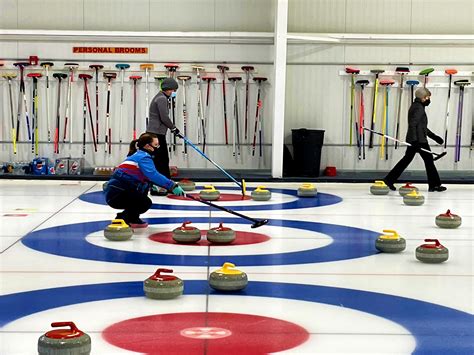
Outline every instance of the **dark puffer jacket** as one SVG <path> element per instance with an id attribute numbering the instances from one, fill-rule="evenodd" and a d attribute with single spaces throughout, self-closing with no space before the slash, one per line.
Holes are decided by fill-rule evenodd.
<path id="1" fill-rule="evenodd" d="M 406 138 L 406 142 L 411 143 L 428 143 L 427 136 L 433 139 L 437 137 L 434 133 L 429 130 L 427 126 L 428 122 L 427 116 L 425 112 L 425 107 L 422 103 L 420 99 L 416 98 L 409 110 L 408 115 L 408 128 Z"/>

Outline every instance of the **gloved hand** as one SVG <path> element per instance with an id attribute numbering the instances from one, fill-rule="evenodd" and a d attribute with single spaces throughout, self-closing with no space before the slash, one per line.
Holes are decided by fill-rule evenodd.
<path id="1" fill-rule="evenodd" d="M 439 136 L 433 136 L 433 138 L 432 139 L 437 143 L 440 145 L 442 145 L 444 142 L 443 138 L 442 138 Z"/>
<path id="2" fill-rule="evenodd" d="M 178 185 L 177 185 L 172 189 L 172 193 L 177 196 L 183 196 L 184 194 L 184 190 Z"/>
<path id="3" fill-rule="evenodd" d="M 171 129 L 171 133 L 172 133 L 177 136 L 178 136 L 180 132 L 178 128 L 177 127 L 173 127 L 175 128 Z"/>

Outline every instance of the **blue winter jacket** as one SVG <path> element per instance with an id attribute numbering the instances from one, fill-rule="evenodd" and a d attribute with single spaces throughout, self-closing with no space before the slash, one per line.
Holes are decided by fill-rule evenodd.
<path id="1" fill-rule="evenodd" d="M 126 160 L 118 166 L 108 183 L 105 190 L 106 200 L 111 188 L 122 190 L 132 190 L 144 194 L 148 192 L 151 183 L 162 187 L 170 191 L 176 186 L 175 182 L 160 174 L 155 167 L 152 158 L 149 153 L 139 149 L 136 153 L 126 158 Z"/>

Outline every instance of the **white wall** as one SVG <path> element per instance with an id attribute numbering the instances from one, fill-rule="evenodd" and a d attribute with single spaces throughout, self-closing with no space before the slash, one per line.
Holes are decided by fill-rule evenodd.
<path id="1" fill-rule="evenodd" d="M 341 169 L 389 170 L 401 157 L 406 149 L 391 150 L 388 160 L 380 160 L 378 147 L 367 152 L 367 159 L 359 161 L 357 157 L 357 146 L 349 147 L 350 77 L 339 74 L 347 66 L 352 66 L 362 70 L 381 69 L 394 71 L 397 66 L 409 66 L 415 73 L 427 67 L 433 67 L 438 71 L 453 67 L 460 71 L 473 72 L 474 65 L 462 65 L 458 63 L 468 63 L 474 56 L 474 47 L 418 46 L 376 46 L 348 45 L 344 46 L 324 45 L 290 45 L 288 54 L 287 93 L 285 131 L 286 142 L 291 143 L 291 129 L 301 127 L 325 130 L 325 145 L 320 166 L 335 166 Z M 462 141 L 461 162 L 454 163 L 454 147 L 448 147 L 448 156 L 438 161 L 437 166 L 442 170 L 474 170 L 473 158 L 469 147 L 471 139 L 473 104 L 473 89 L 469 86 L 465 91 L 462 130 Z M 432 105 L 427 108 L 430 129 L 443 137 L 445 119 L 448 76 L 429 79 L 428 87 L 432 92 Z M 456 128 L 459 89 L 455 87 L 451 93 L 448 145 L 454 145 Z M 396 119 L 397 99 L 398 91 L 392 88 L 389 105 L 389 120 L 393 125 Z M 408 90 L 405 88 L 400 135 L 404 140 L 406 132 L 406 118 Z M 366 122 L 371 119 L 372 97 L 373 93 L 372 88 L 366 88 L 365 95 Z M 383 94 L 379 91 L 376 129 L 381 132 L 381 120 L 383 113 Z M 424 169 L 422 160 L 417 158 L 409 169 Z M 373 84 L 374 77 L 358 77 L 358 79 L 369 79 Z M 472 79 L 472 77 L 456 77 L 455 79 Z M 421 81 L 421 77 L 409 77 Z M 398 76 L 392 76 L 394 80 L 398 81 Z M 388 131 L 393 134 L 394 126 Z M 439 153 L 442 148 L 434 148 Z M 433 147 L 437 145 L 432 141 Z"/>
<path id="2" fill-rule="evenodd" d="M 269 63 L 271 52 L 270 46 L 253 46 L 170 44 L 145 44 L 149 49 L 149 54 L 129 57 L 119 55 L 81 54 L 72 54 L 72 43 L 24 42 L 16 43 L 3 42 L 2 46 L 7 58 L 27 58 L 31 55 L 38 55 L 42 61 L 51 61 L 55 63 L 52 72 L 65 71 L 64 64 L 66 58 L 81 65 L 79 73 L 87 72 L 93 74 L 87 66 L 96 62 L 103 64 L 110 71 L 116 71 L 114 63 L 127 62 L 132 64 L 126 75 L 124 97 L 124 142 L 132 140 L 133 112 L 133 86 L 127 77 L 140 74 L 143 78 L 139 84 L 137 116 L 139 134 L 145 130 L 145 75 L 139 68 L 140 63 L 152 62 L 156 66 L 150 77 L 150 101 L 159 90 L 154 75 L 166 75 L 164 63 L 174 61 L 181 64 L 178 75 L 193 75 L 193 80 L 187 85 L 188 136 L 192 142 L 197 143 L 197 88 L 195 76 L 192 72 L 191 63 L 201 63 L 206 69 L 200 74 L 215 76 L 217 80 L 212 84 L 210 110 L 208 118 L 207 141 L 207 152 L 217 163 L 229 168 L 270 168 L 272 120 L 270 116 L 272 101 L 271 79 L 262 88 L 262 100 L 264 104 L 261 117 L 263 124 L 264 156 L 260 159 L 258 145 L 255 156 L 251 155 L 252 150 L 250 145 L 253 137 L 256 107 L 257 85 L 251 80 L 249 92 L 249 138 L 244 142 L 245 86 L 243 82 L 238 83 L 239 106 L 242 152 L 240 157 L 233 158 L 233 87 L 226 78 L 226 96 L 228 123 L 228 138 L 229 144 L 225 146 L 224 129 L 222 87 L 222 77 L 217 68 L 217 64 L 232 59 L 228 76 L 244 76 L 241 66 L 257 56 Z M 61 144 L 60 156 L 82 156 L 83 98 L 83 81 L 76 78 L 73 87 L 73 145 Z M 87 134 L 88 142 L 85 159 L 88 166 L 119 164 L 127 152 L 127 143 L 113 145 L 113 156 L 105 155 L 102 143 L 98 153 L 93 152 L 90 131 L 89 119 L 87 116 Z M 0 124 L 0 136 L 2 141 L 10 142 L 11 123 L 7 80 L 0 80 L 0 112 L 4 118 Z M 47 143 L 45 88 L 45 81 L 43 77 L 39 83 L 40 101 L 40 140 L 44 142 L 40 147 L 40 156 L 53 157 L 53 143 Z M 188 147 L 188 156 L 183 156 L 181 144 L 171 157 L 172 165 L 195 168 L 210 167 L 209 163 Z M 111 104 L 111 122 L 113 142 L 117 143 L 119 134 L 120 98 L 120 80 L 115 80 L 112 85 Z M 30 145 L 21 145 L 17 157 L 13 155 L 11 143 L 1 144 L 0 161 L 15 160 L 27 160 L 32 158 Z M 99 111 L 100 127 L 100 142 L 104 142 L 106 107 L 106 83 L 101 76 L 99 85 L 100 95 Z M 54 125 L 56 114 L 57 80 L 51 78 L 49 101 L 51 106 L 49 124 Z M 177 125 L 183 132 L 182 103 L 182 88 L 178 92 Z M 256 70 L 254 75 L 270 77 L 272 70 L 271 65 L 255 65 Z M 67 85 L 63 83 L 61 115 L 61 133 L 64 122 L 64 107 Z M 89 89 L 95 123 L 95 84 L 90 82 Z M 31 116 L 31 79 L 26 79 L 28 109 Z M 18 97 L 18 79 L 13 87 L 15 123 Z M 6 61 L 1 73 L 16 72 L 11 61 Z M 22 116 L 22 141 L 26 138 L 26 124 Z M 27 72 L 43 72 L 41 67 L 27 68 Z M 108 45 L 103 43 L 80 43 L 80 45 L 101 46 Z M 136 46 L 133 42 L 119 46 Z M 203 82 L 201 90 L 206 91 L 206 86 Z"/>
<path id="3" fill-rule="evenodd" d="M 401 156 L 403 149 L 393 152 L 388 161 L 378 159 L 378 150 L 368 152 L 367 160 L 357 161 L 357 147 L 348 147 L 349 77 L 338 75 L 347 65 L 363 69 L 381 68 L 392 71 L 396 66 L 408 66 L 415 71 L 431 65 L 438 71 L 452 66 L 459 70 L 474 71 L 474 44 L 420 45 L 416 44 L 381 45 L 376 43 L 360 45 L 317 44 L 289 45 L 288 56 L 285 130 L 286 142 L 290 141 L 291 129 L 303 127 L 327 130 L 321 166 L 334 165 L 339 169 L 389 169 Z M 141 0 L 134 1 L 74 0 L 68 1 L 0 0 L 0 28 L 157 31 L 273 31 L 274 0 L 191 0 L 183 1 Z M 474 34 L 474 2 L 470 0 L 291 0 L 289 4 L 289 31 L 315 33 L 369 33 Z M 55 61 L 57 70 L 66 60 L 78 60 L 85 67 L 96 60 L 105 60 L 107 65 L 114 65 L 117 61 L 133 62 L 136 67 L 140 62 L 155 62 L 158 68 L 168 61 L 187 63 L 198 62 L 215 71 L 215 64 L 226 61 L 236 70 L 243 64 L 261 63 L 255 65 L 261 75 L 270 77 L 266 90 L 264 117 L 265 142 L 269 143 L 271 129 L 272 79 L 273 46 L 267 45 L 173 43 L 161 44 L 142 44 L 149 47 L 149 55 L 128 57 L 89 55 L 72 56 L 71 47 L 74 43 L 48 42 L 0 41 L 0 51 L 5 59 L 24 58 L 31 55 Z M 270 168 L 270 147 L 266 148 L 264 161 L 246 156 L 237 163 L 232 158 L 232 147 L 217 146 L 209 155 L 226 167 L 253 168 Z M 433 91 L 433 103 L 428 109 L 431 129 L 441 135 L 444 120 L 446 88 L 438 88 Z M 472 170 L 474 160 L 469 154 L 469 147 L 462 148 L 461 162 L 454 164 L 451 146 L 448 156 L 437 163 L 442 170 Z M 214 96 L 212 135 L 215 143 L 221 143 L 222 120 L 220 116 L 222 101 L 220 86 L 215 84 Z M 468 89 L 465 99 L 463 126 L 463 145 L 470 144 L 472 112 L 472 89 Z M 3 116 L 0 135 L 8 137 L 9 121 L 5 81 L 0 80 L 0 103 Z M 457 110 L 457 90 L 453 90 L 451 105 L 450 139 L 447 143 L 452 144 Z M 172 160 L 179 166 L 201 167 L 208 166 L 200 159 L 183 159 L 178 153 Z M 91 154 L 89 149 L 86 159 L 92 165 L 114 163 L 120 160 L 122 152 L 117 152 L 112 163 L 101 156 Z M 76 125 L 82 118 L 82 104 L 79 97 L 76 103 Z M 9 146 L 2 145 L 0 152 L 2 160 L 11 159 Z M 114 99 L 113 114 L 118 114 L 118 91 L 114 83 Z M 371 104 L 371 88 L 366 91 L 366 106 L 369 116 Z M 416 160 L 409 168 L 423 169 L 421 160 Z M 192 100 L 188 98 L 192 117 L 196 108 Z M 255 87 L 252 87 L 252 113 L 255 106 Z M 44 154 L 49 154 L 53 147 L 44 146 Z M 195 84 L 188 95 L 195 99 Z M 80 153 L 79 145 L 70 152 L 75 155 Z M 447 82 L 447 78 L 437 78 L 434 82 Z M 131 104 L 130 92 L 126 90 L 126 99 Z M 230 112 L 232 100 L 228 98 L 227 106 Z M 144 112 L 144 100 L 138 112 Z M 75 90 L 82 96 L 81 85 Z M 137 44 L 122 42 L 121 46 Z M 94 45 L 94 43 L 76 43 L 82 45 Z M 393 114 L 395 106 L 393 101 L 391 106 Z M 396 100 L 395 90 L 391 100 Z M 241 91 L 241 104 L 244 97 Z"/>

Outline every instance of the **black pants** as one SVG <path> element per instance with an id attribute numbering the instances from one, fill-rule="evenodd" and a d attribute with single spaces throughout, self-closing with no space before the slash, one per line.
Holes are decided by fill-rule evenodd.
<path id="1" fill-rule="evenodd" d="M 412 161 L 416 154 L 419 153 L 422 158 L 424 162 L 428 180 L 428 184 L 430 188 L 442 185 L 441 184 L 441 181 L 433 160 L 433 155 L 427 152 L 422 151 L 417 148 L 418 147 L 428 150 L 430 150 L 429 143 L 420 143 L 417 147 L 411 146 L 408 147 L 404 156 L 395 166 L 384 179 L 386 183 L 392 184 L 396 182 L 399 177 Z"/>
<path id="2" fill-rule="evenodd" d="M 106 198 L 108 205 L 116 209 L 123 209 L 124 211 L 116 215 L 118 219 L 123 219 L 129 223 L 137 223 L 139 219 L 139 216 L 149 210 L 152 204 L 151 200 L 146 193 L 144 194 L 137 191 L 122 189 L 118 186 L 109 186 L 110 191 L 107 191 Z"/>
<path id="3" fill-rule="evenodd" d="M 170 179 L 169 159 L 169 155 L 168 150 L 166 139 L 166 135 L 157 135 L 159 142 L 160 146 L 154 154 L 153 159 L 155 167 L 159 173 L 165 176 Z"/>

